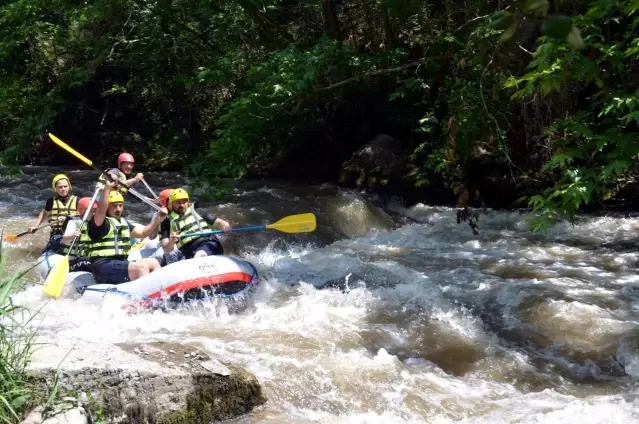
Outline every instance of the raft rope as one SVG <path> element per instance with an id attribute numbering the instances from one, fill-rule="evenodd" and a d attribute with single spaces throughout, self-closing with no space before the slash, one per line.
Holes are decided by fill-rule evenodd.
<path id="1" fill-rule="evenodd" d="M 114 287 L 109 288 L 105 289 L 96 289 L 89 286 L 84 286 L 77 289 L 81 295 L 84 291 L 92 291 L 105 293 L 110 292 L 123 295 L 131 298 L 135 298 L 147 301 L 152 301 L 148 297 L 134 294 L 122 291 Z"/>

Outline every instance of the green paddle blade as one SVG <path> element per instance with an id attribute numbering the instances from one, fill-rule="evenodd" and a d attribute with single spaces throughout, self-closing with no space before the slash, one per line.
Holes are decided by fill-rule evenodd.
<path id="1" fill-rule="evenodd" d="M 287 233 L 302 233 L 311 232 L 316 229 L 316 216 L 312 213 L 301 214 L 288 216 L 280 220 L 273 224 L 266 225 L 266 229 L 275 229 Z"/>

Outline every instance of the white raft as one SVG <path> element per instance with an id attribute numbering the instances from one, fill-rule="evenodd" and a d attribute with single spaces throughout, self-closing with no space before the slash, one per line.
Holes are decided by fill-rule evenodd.
<path id="1" fill-rule="evenodd" d="M 138 308 L 152 307 L 159 305 L 170 306 L 189 302 L 206 300 L 216 297 L 238 297 L 258 285 L 258 272 L 251 263 L 226 256 L 206 256 L 172 263 L 134 281 L 116 285 L 106 284 L 96 284 L 92 274 L 88 272 L 71 272 L 67 281 L 65 292 L 74 291 L 81 294 L 81 298 L 90 303 L 101 304 L 107 295 L 115 295 L 122 298 L 123 307 Z"/>

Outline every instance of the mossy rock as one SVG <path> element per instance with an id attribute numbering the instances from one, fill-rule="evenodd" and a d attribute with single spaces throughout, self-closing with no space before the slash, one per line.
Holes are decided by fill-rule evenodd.
<path id="1" fill-rule="evenodd" d="M 231 365 L 226 366 L 233 371 L 229 377 L 202 375 L 194 377 L 194 389 L 187 397 L 187 407 L 185 411 L 175 411 L 159 416 L 156 424 L 204 424 L 214 421 L 230 419 L 236 417 L 241 413 L 249 413 L 253 408 L 267 402 L 262 394 L 260 385 L 251 375 L 242 369 Z M 252 384 L 247 384 L 248 380 Z"/>

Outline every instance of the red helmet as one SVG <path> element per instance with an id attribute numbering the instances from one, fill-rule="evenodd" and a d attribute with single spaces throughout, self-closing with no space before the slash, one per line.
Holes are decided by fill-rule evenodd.
<path id="1" fill-rule="evenodd" d="M 131 154 L 127 153 L 121 153 L 118 157 L 118 167 L 120 167 L 122 162 L 128 162 L 135 163 L 134 158 Z"/>
<path id="2" fill-rule="evenodd" d="M 79 200 L 78 205 L 78 210 L 83 210 L 85 211 L 88 207 L 91 201 L 91 197 L 84 197 Z M 92 209 L 96 209 L 98 207 L 97 202 L 94 202 L 93 205 Z"/>
<path id="3" fill-rule="evenodd" d="M 161 191 L 158 197 L 159 197 L 159 202 L 160 206 L 167 206 L 167 201 L 173 189 L 166 189 Z"/>

